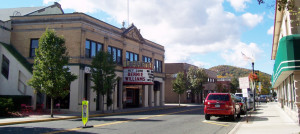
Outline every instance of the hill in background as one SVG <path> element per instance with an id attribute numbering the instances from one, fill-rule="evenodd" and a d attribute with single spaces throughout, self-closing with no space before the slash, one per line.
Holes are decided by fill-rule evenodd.
<path id="1" fill-rule="evenodd" d="M 252 71 L 253 70 L 238 67 L 227 65 L 220 65 L 213 67 L 209 68 L 209 69 L 214 71 L 217 72 L 218 78 L 232 78 L 247 77 Z M 262 75 L 270 79 L 271 77 L 271 75 L 263 72 L 260 72 L 260 75 Z"/>

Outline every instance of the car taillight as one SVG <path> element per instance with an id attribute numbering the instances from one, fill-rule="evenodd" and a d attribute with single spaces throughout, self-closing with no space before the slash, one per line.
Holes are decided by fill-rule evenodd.
<path id="1" fill-rule="evenodd" d="M 229 101 L 225 103 L 225 108 L 228 109 L 232 104 L 233 103 Z"/>

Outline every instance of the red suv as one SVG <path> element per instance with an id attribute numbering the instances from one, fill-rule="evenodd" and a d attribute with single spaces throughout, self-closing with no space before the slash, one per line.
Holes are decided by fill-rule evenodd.
<path id="1" fill-rule="evenodd" d="M 213 116 L 223 117 L 226 116 L 230 117 L 233 122 L 236 118 L 236 115 L 239 119 L 240 115 L 240 104 L 235 102 L 237 101 L 236 100 L 234 95 L 229 93 L 210 93 L 206 98 L 204 103 L 205 107 L 204 109 L 205 117 L 206 120 L 210 120 L 210 117 Z"/>

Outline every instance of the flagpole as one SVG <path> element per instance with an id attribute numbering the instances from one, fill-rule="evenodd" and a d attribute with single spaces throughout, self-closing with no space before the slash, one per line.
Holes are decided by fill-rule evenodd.
<path id="1" fill-rule="evenodd" d="M 128 24 L 127 24 L 129 28 L 130 21 L 129 23 L 129 0 L 127 0 L 127 15 L 128 19 L 127 17 L 128 21 Z"/>

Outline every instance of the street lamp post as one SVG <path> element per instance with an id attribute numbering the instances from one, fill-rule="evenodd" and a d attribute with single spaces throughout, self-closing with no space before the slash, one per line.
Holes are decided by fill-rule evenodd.
<path id="1" fill-rule="evenodd" d="M 256 104 L 255 98 L 256 100 L 255 96 L 256 98 L 256 91 L 255 86 L 253 86 L 253 91 L 254 89 L 253 93 L 254 97 L 253 103 L 254 101 L 253 107 L 254 105 L 253 109 L 254 107 L 254 111 L 256 111 L 255 102 Z M 252 61 L 252 74 L 254 78 L 254 61 Z M 255 82 L 254 79 L 253 82 Z M 256 84 L 252 84 L 254 85 Z"/>

